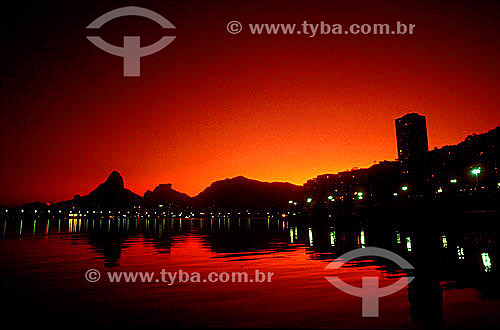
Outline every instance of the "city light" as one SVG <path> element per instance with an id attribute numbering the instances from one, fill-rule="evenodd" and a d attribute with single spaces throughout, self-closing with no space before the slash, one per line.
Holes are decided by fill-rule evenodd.
<path id="1" fill-rule="evenodd" d="M 451 178 L 450 183 L 457 183 L 457 179 L 452 179 Z"/>
<path id="2" fill-rule="evenodd" d="M 364 197 L 364 193 L 362 192 L 357 192 L 357 196 L 358 200 L 362 200 Z"/>
<path id="3" fill-rule="evenodd" d="M 334 199 L 335 198 L 331 195 L 330 194 L 327 198 L 328 200 L 333 201 Z"/>
<path id="4" fill-rule="evenodd" d="M 293 204 L 293 200 L 289 200 L 288 202 L 289 204 Z"/>
<path id="5" fill-rule="evenodd" d="M 484 267 L 484 271 L 487 272 L 491 271 L 492 267 L 492 265 L 490 257 L 488 253 L 483 253 L 481 254 L 482 262 Z"/>
<path id="6" fill-rule="evenodd" d="M 459 260 L 464 260 L 465 258 L 464 249 L 462 247 L 458 246 L 457 247 L 457 255 Z"/>
<path id="7" fill-rule="evenodd" d="M 476 187 L 478 184 L 478 176 L 481 172 L 481 168 L 479 167 L 475 167 L 471 169 L 471 174 L 475 176 L 476 182 Z"/>
<path id="8" fill-rule="evenodd" d="M 447 248 L 448 246 L 447 242 L 447 238 L 446 235 L 442 235 L 442 244 L 443 248 Z"/>
<path id="9" fill-rule="evenodd" d="M 481 173 L 481 168 L 479 167 L 475 167 L 477 168 L 473 168 L 471 171 L 472 174 L 477 176 L 478 175 Z"/>
<path id="10" fill-rule="evenodd" d="M 333 248 L 335 245 L 336 238 L 336 234 L 335 231 L 331 231 L 330 234 L 330 243 Z"/>
<path id="11" fill-rule="evenodd" d="M 396 234 L 396 240 L 398 244 L 401 244 L 401 235 L 398 231 Z"/>
<path id="12" fill-rule="evenodd" d="M 408 235 L 408 237 L 406 237 L 406 247 L 408 252 L 411 252 L 412 250 L 412 246 L 411 239 Z"/>

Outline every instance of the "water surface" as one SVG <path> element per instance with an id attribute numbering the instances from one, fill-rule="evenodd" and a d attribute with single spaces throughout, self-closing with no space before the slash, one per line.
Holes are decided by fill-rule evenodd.
<path id="1" fill-rule="evenodd" d="M 492 326 L 499 323 L 499 307 L 496 265 L 498 231 L 489 229 L 469 231 L 436 229 L 423 231 L 413 231 L 392 225 L 384 228 L 360 221 L 340 223 L 334 219 L 292 219 L 264 218 L 260 219 L 232 218 L 189 219 L 108 217 L 104 218 L 54 218 L 1 220 L 0 258 L 2 281 L 2 311 L 23 324 L 62 326 L 79 325 L 123 325 L 251 327 L 342 328 L 373 327 L 377 328 L 437 326 L 450 327 Z M 336 271 L 325 270 L 326 265 L 340 255 L 354 248 L 375 246 L 389 249 L 401 255 L 416 267 L 416 280 L 407 288 L 380 300 L 380 316 L 376 318 L 361 318 L 361 298 L 347 295 L 330 284 L 324 277 L 336 275 L 351 285 L 361 286 L 361 276 L 376 276 L 380 278 L 380 286 L 387 286 L 406 274 L 389 261 L 376 259 L 357 260 Z M 204 279 L 211 272 L 273 272 L 272 281 L 260 283 L 157 283 L 110 283 L 104 275 L 110 271 L 161 273 L 162 269 L 172 272 L 198 272 Z M 97 283 L 90 283 L 84 278 L 87 269 L 97 269 L 103 275 Z"/>

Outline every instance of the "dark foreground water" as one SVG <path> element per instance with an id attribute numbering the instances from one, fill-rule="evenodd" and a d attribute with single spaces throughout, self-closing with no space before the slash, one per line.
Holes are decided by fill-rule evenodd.
<path id="1" fill-rule="evenodd" d="M 18 325 L 61 327 L 104 325 L 177 326 L 342 328 L 378 327 L 471 327 L 494 326 L 500 324 L 497 272 L 498 232 L 492 223 L 499 220 L 494 217 L 477 219 L 472 215 L 467 221 L 475 223 L 474 230 L 464 230 L 454 226 L 413 229 L 395 225 L 375 225 L 369 221 L 338 222 L 333 219 L 230 219 L 224 218 L 202 219 L 88 218 L 60 219 L 0 219 L 1 308 L 3 320 L 11 319 Z M 352 262 L 338 270 L 326 270 L 325 266 L 338 256 L 354 248 L 375 246 L 393 250 L 414 265 L 416 279 L 406 288 L 380 300 L 379 318 L 361 318 L 361 298 L 350 296 L 331 285 L 324 277 L 336 275 L 351 285 L 361 286 L 361 276 L 378 276 L 382 287 L 388 285 L 407 274 L 387 260 L 372 258 Z M 247 272 L 252 279 L 256 270 L 263 273 L 274 272 L 271 281 L 238 283 L 204 282 L 211 272 Z M 106 272 L 154 272 L 158 275 L 151 282 L 111 283 Z M 162 269 L 168 272 L 200 273 L 200 279 L 171 285 L 158 278 Z M 94 283 L 87 281 L 85 275 L 88 269 L 97 269 L 101 274 L 100 280 Z"/>

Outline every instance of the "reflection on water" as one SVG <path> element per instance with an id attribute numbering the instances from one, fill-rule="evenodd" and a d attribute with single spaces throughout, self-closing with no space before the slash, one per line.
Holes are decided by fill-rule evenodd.
<path id="1" fill-rule="evenodd" d="M 458 326 L 495 325 L 500 290 L 497 279 L 498 231 L 495 226 L 481 225 L 482 229 L 464 230 L 458 226 L 443 228 L 436 226 L 411 226 L 373 219 L 339 220 L 334 218 L 322 219 L 231 218 L 185 219 L 112 216 L 108 217 L 78 217 L 66 218 L 1 220 L 0 259 L 3 265 L 2 279 L 9 279 L 9 285 L 3 284 L 2 289 L 13 301 L 13 306 L 35 306 L 40 309 L 40 295 L 50 294 L 54 298 L 47 305 L 64 310 L 66 298 L 83 309 L 76 323 L 95 324 L 105 321 L 126 323 L 131 321 L 122 313 L 112 314 L 115 309 L 135 317 L 149 316 L 146 323 L 191 326 L 207 325 L 224 326 L 327 327 L 404 327 L 412 324 Z M 361 299 L 346 295 L 330 285 L 323 277 L 332 275 L 323 268 L 338 256 L 353 249 L 374 246 L 393 250 L 415 266 L 415 279 L 407 289 L 381 300 L 381 310 L 379 319 L 361 319 Z M 119 289 L 85 283 L 82 275 L 87 268 L 99 268 L 103 270 L 156 271 L 163 268 L 199 271 L 270 270 L 276 274 L 268 288 L 237 283 L 224 286 L 212 284 L 204 286 L 186 284 L 168 288 L 152 284 L 119 285 Z M 404 274 L 388 260 L 375 258 L 350 262 L 342 274 L 358 287 L 364 274 L 376 274 L 386 286 Z M 104 304 L 115 306 L 107 308 L 108 314 L 95 308 Z M 152 312 L 164 308 L 173 312 L 159 315 Z M 62 293 L 65 289 L 80 298 L 76 300 Z M 86 313 L 93 315 L 92 321 L 86 317 Z M 467 312 L 462 311 L 465 304 L 469 306 Z M 298 319 L 308 322 L 297 323 Z"/>

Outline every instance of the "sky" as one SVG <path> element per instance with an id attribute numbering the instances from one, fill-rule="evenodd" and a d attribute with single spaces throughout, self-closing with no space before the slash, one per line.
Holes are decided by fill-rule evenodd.
<path id="1" fill-rule="evenodd" d="M 264 181 L 285 181 L 300 184 L 317 175 L 372 165 L 376 161 L 397 159 L 394 119 L 408 112 L 417 112 L 426 116 L 430 148 L 459 143 L 469 134 L 486 132 L 500 124 L 499 99 L 499 5 L 467 1 L 419 2 L 331 1 L 163 1 L 99 1 L 45 2 L 33 5 L 11 4 L 6 7 L 8 19 L 1 23 L 4 43 L 0 55 L 3 64 L 0 95 L 0 205 L 14 205 L 34 201 L 59 201 L 90 192 L 115 169 L 124 177 L 126 187 L 140 195 L 161 183 L 171 183 L 176 190 L 195 196 L 213 181 L 241 175 Z M 413 35 L 274 35 L 251 35 L 247 24 L 265 23 L 301 25 L 303 21 L 345 25 L 401 22 L 415 25 Z M 177 36 L 171 44 L 156 54 L 141 58 L 141 77 L 123 77 L 123 59 L 100 50 L 85 38 L 94 34 L 117 46 L 122 46 L 124 36 L 141 36 L 141 45 L 150 45 L 165 35 Z M 164 31 L 157 23 L 143 17 L 122 17 L 109 22 L 97 31 L 85 30 L 88 24 L 110 10 L 132 5 L 151 9 L 168 19 L 177 29 Z M 241 21 L 244 30 L 238 34 L 228 34 L 227 23 L 234 20 Z"/>

